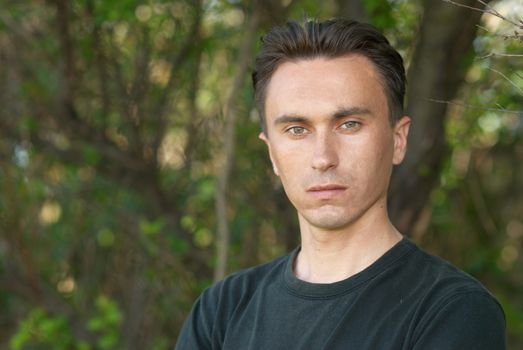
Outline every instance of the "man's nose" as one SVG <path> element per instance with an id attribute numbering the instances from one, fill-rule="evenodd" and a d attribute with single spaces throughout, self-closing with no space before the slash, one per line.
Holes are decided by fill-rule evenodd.
<path id="1" fill-rule="evenodd" d="M 338 165 L 338 158 L 336 142 L 335 135 L 333 135 L 328 132 L 324 132 L 316 134 L 316 139 L 314 145 L 312 163 L 312 168 L 319 171 L 323 172 L 335 167 Z"/>

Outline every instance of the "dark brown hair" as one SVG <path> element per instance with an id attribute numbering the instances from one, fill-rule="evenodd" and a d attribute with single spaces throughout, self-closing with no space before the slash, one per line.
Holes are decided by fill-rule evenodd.
<path id="1" fill-rule="evenodd" d="M 273 28 L 262 37 L 262 47 L 256 58 L 252 77 L 256 102 L 260 115 L 263 132 L 266 132 L 265 110 L 264 109 L 267 86 L 273 74 L 281 63 L 299 59 L 310 59 L 320 57 L 335 58 L 354 53 L 360 54 L 368 58 L 375 66 L 381 76 L 388 102 L 389 118 L 392 126 L 402 116 L 406 81 L 403 61 L 399 53 L 393 48 L 385 37 L 372 25 L 347 19 L 335 19 L 322 22 L 309 20 L 302 25 L 293 21 L 289 22 L 284 26 Z"/>

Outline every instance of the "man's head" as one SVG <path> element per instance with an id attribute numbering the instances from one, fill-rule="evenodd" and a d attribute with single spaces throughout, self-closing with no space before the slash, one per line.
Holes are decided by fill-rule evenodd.
<path id="1" fill-rule="evenodd" d="M 301 223 L 328 230 L 338 230 L 358 222 L 362 224 L 386 219 L 386 196 L 393 164 L 400 164 L 405 154 L 410 119 L 401 114 L 404 85 L 403 69 L 399 55 L 390 47 L 385 39 L 370 27 L 353 22 L 342 21 L 325 24 L 308 24 L 307 31 L 292 23 L 287 30 L 277 29 L 264 38 L 266 45 L 261 54 L 268 61 L 262 65 L 259 58 L 254 78 L 265 126 L 260 137 L 267 145 L 275 173 L 279 176 L 289 199 L 297 209 Z M 344 42 L 353 42 L 354 49 L 347 52 L 333 50 Z M 331 48 L 331 54 L 322 54 L 318 47 Z M 347 38 L 348 32 L 357 35 L 358 41 Z M 289 52 L 302 52 L 292 56 Z"/>
<path id="2" fill-rule="evenodd" d="M 392 126 L 403 114 L 403 103 L 405 91 L 405 72 L 402 59 L 398 52 L 391 46 L 386 38 L 371 25 L 345 19 L 336 19 L 323 22 L 308 21 L 304 25 L 294 22 L 289 22 L 286 26 L 274 28 L 262 37 L 263 45 L 256 58 L 254 70 L 252 76 L 256 102 L 261 119 L 262 129 L 266 134 L 266 121 L 265 108 L 267 89 L 268 84 L 277 68 L 285 62 L 322 57 L 329 58 L 336 58 L 351 54 L 359 54 L 368 58 L 379 72 L 388 103 L 390 121 Z"/>

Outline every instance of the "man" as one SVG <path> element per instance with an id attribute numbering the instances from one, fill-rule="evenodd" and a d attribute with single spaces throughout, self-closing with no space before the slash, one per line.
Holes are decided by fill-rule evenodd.
<path id="1" fill-rule="evenodd" d="M 206 290 L 197 301 L 180 334 L 176 349 L 287 349 L 504 349 L 505 314 L 499 304 L 479 282 L 442 260 L 426 253 L 405 237 L 390 223 L 387 212 L 387 191 L 393 165 L 401 163 L 406 151 L 410 120 L 403 112 L 405 77 L 402 59 L 383 36 L 369 25 L 347 20 L 333 20 L 321 23 L 311 21 L 301 25 L 294 23 L 273 29 L 264 36 L 263 45 L 255 63 L 253 82 L 263 130 L 259 137 L 267 144 L 275 174 L 279 176 L 288 197 L 298 212 L 302 245 L 293 252 L 266 264 L 233 274 Z"/>

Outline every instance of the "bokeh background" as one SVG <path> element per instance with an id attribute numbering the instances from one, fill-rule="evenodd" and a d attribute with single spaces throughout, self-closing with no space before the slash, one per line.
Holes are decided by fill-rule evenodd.
<path id="1" fill-rule="evenodd" d="M 272 170 L 263 143 L 256 138 L 260 130 L 249 77 L 260 36 L 268 27 L 293 19 L 347 16 L 370 22 L 383 30 L 404 57 L 408 70 L 407 110 L 413 119 L 408 158 L 395 172 L 391 187 L 390 210 L 393 223 L 424 248 L 451 261 L 484 283 L 499 299 L 507 314 L 509 349 L 523 349 L 523 135 L 523 2 L 519 0 L 478 1 L 410 0 L 275 0 L 259 1 L 237 0 L 117 0 L 0 0 L 0 349 L 172 349 L 181 325 L 198 293 L 225 274 L 269 260 L 294 248 L 299 242 L 296 216 Z"/>

